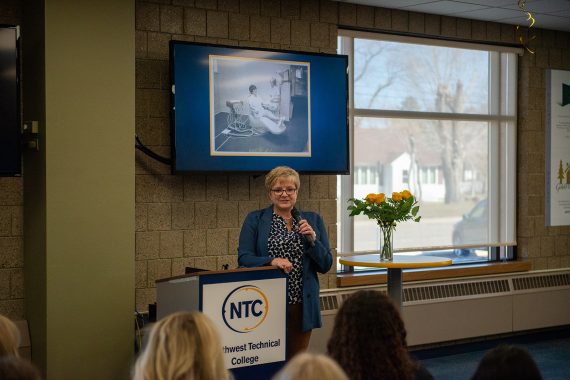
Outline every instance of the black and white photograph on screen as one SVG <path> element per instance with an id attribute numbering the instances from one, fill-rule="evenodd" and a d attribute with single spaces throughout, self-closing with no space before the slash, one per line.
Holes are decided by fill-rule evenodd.
<path id="1" fill-rule="evenodd" d="M 210 155 L 215 156 L 290 156 L 307 157 L 311 156 L 310 96 L 310 64 L 306 62 L 289 61 L 227 56 L 211 55 L 209 59 L 210 101 Z"/>

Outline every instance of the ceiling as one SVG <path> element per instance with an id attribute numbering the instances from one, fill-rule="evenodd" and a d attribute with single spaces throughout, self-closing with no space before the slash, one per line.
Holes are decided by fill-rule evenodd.
<path id="1" fill-rule="evenodd" d="M 442 1 L 430 0 L 337 0 L 343 2 L 419 12 L 458 17 L 477 20 L 490 21 L 523 26 L 528 26 L 527 15 L 519 7 L 517 0 L 446 0 Z M 534 26 L 538 28 L 570 32 L 570 0 L 526 0 L 524 4 L 526 9 L 531 12 L 536 22 Z"/>

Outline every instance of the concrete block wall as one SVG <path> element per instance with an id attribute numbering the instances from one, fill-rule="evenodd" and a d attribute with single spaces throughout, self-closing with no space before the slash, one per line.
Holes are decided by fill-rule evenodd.
<path id="1" fill-rule="evenodd" d="M 168 43 L 171 39 L 239 46 L 287 49 L 302 51 L 335 53 L 338 16 L 337 3 L 313 1 L 172 1 L 136 1 L 136 130 L 142 141 L 156 152 L 166 156 L 170 154 Z M 147 310 L 148 304 L 155 301 L 155 279 L 182 274 L 186 266 L 220 270 L 227 263 L 231 269 L 237 267 L 237 249 L 240 227 L 248 212 L 267 206 L 269 202 L 263 183 L 264 178 L 245 175 L 170 175 L 170 168 L 137 152 L 136 163 L 136 302 L 138 310 Z M 301 209 L 316 211 L 322 215 L 327 226 L 331 247 L 336 248 L 336 176 L 307 175 L 302 177 L 298 204 Z M 320 277 L 322 287 L 327 288 L 337 284 L 333 269 L 329 274 Z"/>
<path id="2" fill-rule="evenodd" d="M 349 4 L 323 0 L 166 0 L 136 1 L 136 130 L 142 141 L 159 154 L 169 156 L 169 94 L 168 41 L 172 39 L 230 45 L 335 53 L 338 27 L 344 26 L 417 33 L 427 36 L 441 36 L 479 41 L 516 43 L 518 39 L 515 26 L 502 24 Z M 136 152 L 136 292 L 137 310 L 144 311 L 155 298 L 154 279 L 181 274 L 187 265 L 219 270 L 225 263 L 235 268 L 238 235 L 242 220 L 248 211 L 264 207 L 268 202 L 263 187 L 263 179 L 242 175 L 170 175 L 170 168 Z M 519 63 L 518 108 L 518 142 L 517 235 L 519 256 L 530 260 L 535 269 L 570 267 L 570 227 L 544 227 L 545 124 L 544 70 L 549 68 L 570 70 L 570 33 L 535 29 L 532 44 L 535 54 L 524 53 Z M 23 252 L 22 245 L 22 178 L 0 178 L 0 312 L 16 318 L 24 318 Z M 318 211 L 325 219 L 332 248 L 336 246 L 336 176 L 303 176 L 299 199 L 300 208 Z M 0 3 L 0 23 L 20 23 L 19 1 L 12 0 Z M 321 277 L 323 288 L 336 286 L 333 272 Z"/>
<path id="3" fill-rule="evenodd" d="M 530 43 L 536 54 L 525 53 L 520 60 L 519 68 L 518 111 L 518 167 L 517 174 L 518 186 L 517 229 L 518 251 L 521 256 L 529 259 L 533 265 L 533 269 L 545 269 L 570 267 L 570 226 L 552 227 L 545 227 L 545 143 L 547 127 L 545 123 L 546 109 L 545 69 L 570 70 L 570 33 L 559 32 L 548 30 L 536 30 L 536 43 Z"/>
<path id="4" fill-rule="evenodd" d="M 23 219 L 22 178 L 0 178 L 0 314 L 4 314 L 13 319 L 24 319 L 24 276 L 23 231 Z"/>
<path id="5" fill-rule="evenodd" d="M 23 240 L 23 177 L 0 177 L 0 313 L 5 315 L 12 319 L 24 319 L 24 263 Z M 11 25 L 21 25 L 21 14 L 22 10 L 20 2 L 16 0 L 0 1 L 0 24 Z"/>

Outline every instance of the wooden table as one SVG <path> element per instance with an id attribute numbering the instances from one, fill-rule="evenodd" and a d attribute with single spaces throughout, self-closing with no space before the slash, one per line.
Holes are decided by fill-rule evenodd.
<path id="1" fill-rule="evenodd" d="M 393 261 L 381 261 L 379 254 L 354 254 L 356 255 L 344 256 L 339 259 L 340 264 L 348 266 L 353 270 L 355 266 L 379 268 L 387 268 L 387 283 L 388 293 L 396 305 L 401 310 L 403 303 L 402 270 L 408 268 L 426 268 L 433 267 L 448 266 L 452 264 L 452 260 L 441 257 L 417 255 L 416 256 L 400 255 L 394 255 Z"/>

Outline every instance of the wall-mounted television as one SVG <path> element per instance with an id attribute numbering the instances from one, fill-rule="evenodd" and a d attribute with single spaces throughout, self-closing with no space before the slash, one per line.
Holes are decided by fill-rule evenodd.
<path id="1" fill-rule="evenodd" d="M 171 79 L 172 85 L 171 104 L 172 160 L 174 172 L 230 172 L 261 173 L 280 165 L 287 165 L 302 173 L 345 174 L 349 172 L 349 139 L 347 115 L 347 99 L 348 93 L 347 56 L 341 55 L 247 48 L 175 41 L 171 41 L 170 48 Z"/>
<path id="2" fill-rule="evenodd" d="M 10 26 L 0 25 L 0 141 L 0 176 L 12 176 L 21 174 L 21 139 L 19 81 L 19 58 L 18 49 L 19 29 L 15 26 Z"/>

